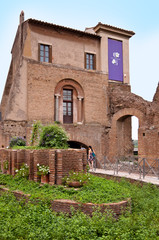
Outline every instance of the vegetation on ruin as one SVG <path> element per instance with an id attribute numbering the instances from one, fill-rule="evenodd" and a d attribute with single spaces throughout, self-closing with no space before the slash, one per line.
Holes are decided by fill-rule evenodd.
<path id="1" fill-rule="evenodd" d="M 75 239 L 80 240 L 127 240 L 155 240 L 159 239 L 159 200 L 159 190 L 157 187 L 150 184 L 146 184 L 142 187 L 136 184 L 132 184 L 124 180 L 119 183 L 92 176 L 89 184 L 84 186 L 77 191 L 73 189 L 68 189 L 61 186 L 50 186 L 46 184 L 42 186 L 36 183 L 22 179 L 19 181 L 11 176 L 0 174 L 0 182 L 5 184 L 11 189 L 20 189 L 25 192 L 37 195 L 38 197 L 43 196 L 35 205 L 34 201 L 24 204 L 24 200 L 16 201 L 14 196 L 11 194 L 1 194 L 0 199 L 0 239 L 6 240 L 23 239 L 53 240 L 51 239 L 61 240 L 66 239 L 71 240 Z M 62 213 L 58 214 L 51 211 L 48 204 L 47 197 L 56 193 L 56 197 L 61 195 L 69 197 L 81 192 L 86 191 L 85 194 L 93 193 L 99 200 L 98 191 L 100 196 L 103 187 L 106 192 L 106 200 L 113 198 L 109 196 L 115 195 L 114 200 L 121 190 L 123 191 L 123 196 L 127 192 L 132 200 L 132 211 L 122 215 L 117 220 L 112 217 L 110 213 L 101 214 L 98 210 L 94 212 L 93 217 L 87 216 L 81 212 L 75 212 L 72 208 L 72 213 L 71 217 Z M 116 188 L 119 190 L 116 192 Z"/>
<path id="2" fill-rule="evenodd" d="M 23 178 L 28 178 L 29 174 L 29 166 L 27 164 L 23 163 L 21 167 L 19 168 L 21 169 L 15 169 L 15 173 L 16 173 L 15 177 L 18 178 L 25 177 Z"/>
<path id="3" fill-rule="evenodd" d="M 9 162 L 10 161 L 6 160 L 3 162 L 3 166 L 5 170 L 8 170 L 9 166 Z"/>
<path id="4" fill-rule="evenodd" d="M 10 148 L 19 149 L 37 149 L 35 150 L 42 149 L 47 149 L 51 148 L 58 149 L 67 149 L 68 147 L 67 140 L 68 142 L 68 137 L 66 132 L 62 127 L 55 123 L 56 124 L 51 125 L 43 126 L 40 121 L 35 121 L 32 127 L 30 143 L 30 146 L 26 146 L 26 140 L 20 137 L 14 137 L 12 138 L 9 146 Z"/>
<path id="5" fill-rule="evenodd" d="M 0 184 L 4 184 L 7 187 L 12 190 L 18 190 L 22 191 L 27 194 L 31 194 L 32 198 L 38 198 L 44 201 L 48 201 L 56 199 L 69 199 L 84 203 L 89 202 L 95 203 L 99 203 L 118 202 L 127 198 L 130 197 L 130 193 L 126 188 L 121 186 L 113 181 L 100 178 L 87 173 L 85 176 L 81 176 L 81 179 L 89 179 L 89 181 L 85 184 L 77 191 L 73 188 L 68 188 L 62 185 L 55 186 L 55 185 L 52 186 L 47 184 L 43 186 L 33 181 L 29 181 L 24 178 L 16 178 L 10 175 L 4 175 L 0 174 Z"/>
<path id="6" fill-rule="evenodd" d="M 63 185 L 70 186 L 68 185 L 72 182 L 79 182 L 82 187 L 84 184 L 88 184 L 88 182 L 89 182 L 91 178 L 90 179 L 90 174 L 88 173 L 84 173 L 84 171 L 80 172 L 70 171 L 68 176 L 66 175 L 62 180 Z"/>
<path id="7" fill-rule="evenodd" d="M 35 121 L 33 124 L 32 129 L 30 143 L 31 146 L 37 146 L 39 144 L 40 136 L 40 135 L 42 132 L 43 125 L 42 124 L 40 121 Z"/>
<path id="8" fill-rule="evenodd" d="M 15 146 L 26 146 L 26 140 L 22 137 L 12 137 L 9 144 L 9 147 L 12 148 Z"/>
<path id="9" fill-rule="evenodd" d="M 66 131 L 60 126 L 56 124 L 53 125 L 43 126 L 42 132 L 40 136 L 39 146 L 42 147 L 50 148 L 63 149 L 68 148 L 68 144 L 67 143 L 68 137 Z"/>

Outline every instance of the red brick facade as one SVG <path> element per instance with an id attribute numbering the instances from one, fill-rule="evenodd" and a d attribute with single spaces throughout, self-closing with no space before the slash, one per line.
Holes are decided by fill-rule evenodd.
<path id="1" fill-rule="evenodd" d="M 15 169 L 20 169 L 20 168 L 24 162 L 25 163 L 29 166 L 29 179 L 31 180 L 38 181 L 40 177 L 38 176 L 37 171 L 38 171 L 37 166 L 38 162 L 41 165 L 49 166 L 50 171 L 49 176 L 49 183 L 53 185 L 54 184 L 58 184 L 58 185 L 62 183 L 62 178 L 67 175 L 68 175 L 71 170 L 78 171 L 82 171 L 86 172 L 87 159 L 87 155 L 86 150 L 51 150 L 14 150 L 0 149 L 0 158 L 1 168 L 3 173 L 6 173 L 6 170 L 4 168 L 4 161 L 8 160 L 9 164 L 9 169 L 8 173 L 14 176 L 15 174 Z"/>
<path id="2" fill-rule="evenodd" d="M 139 119 L 138 142 L 138 151 L 140 157 L 150 157 L 155 158 L 159 156 L 159 143 L 158 139 L 159 133 L 159 109 L 158 105 L 159 101 L 159 90 L 158 88 L 152 102 L 148 102 L 131 92 L 129 74 L 129 40 L 134 34 L 133 32 L 99 23 L 94 27 L 85 31 L 81 31 L 31 19 L 25 21 L 21 20 L 12 50 L 12 59 L 0 108 L 2 119 L 0 126 L 0 147 L 7 147 L 12 136 L 25 136 L 29 145 L 31 127 L 35 119 L 39 120 L 44 124 L 51 124 L 57 121 L 65 128 L 68 133 L 70 141 L 78 143 L 79 149 L 81 145 L 88 147 L 90 144 L 95 150 L 98 160 L 102 162 L 104 155 L 113 161 L 114 157 L 119 156 L 127 156 L 133 154 L 133 148 L 131 134 L 131 117 L 135 116 Z M 110 38 L 122 42 L 123 52 L 123 81 L 109 80 L 108 50 L 108 41 Z M 64 121 L 63 96 L 63 90 L 69 90 L 72 92 L 71 109 L 72 122 L 68 124 Z M 48 45 L 51 52 L 49 62 L 41 61 L 40 56 L 39 44 Z M 96 60 L 95 69 L 86 69 L 86 53 L 92 54 Z M 13 156 L 13 162 L 17 160 Z M 59 176 L 61 170 L 59 166 Z"/>

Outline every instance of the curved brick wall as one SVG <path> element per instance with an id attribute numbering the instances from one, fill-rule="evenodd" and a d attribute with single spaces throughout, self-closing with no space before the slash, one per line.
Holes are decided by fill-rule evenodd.
<path id="1" fill-rule="evenodd" d="M 58 212 L 62 212 L 71 214 L 71 207 L 72 207 L 76 210 L 80 210 L 86 214 L 92 216 L 94 209 L 99 208 L 101 209 L 99 210 L 103 213 L 107 210 L 109 210 L 117 217 L 127 210 L 131 211 L 131 200 L 129 199 L 116 203 L 105 203 L 101 204 L 85 203 L 79 203 L 72 200 L 62 199 L 58 200 L 55 200 L 51 202 L 52 210 Z"/>
<path id="2" fill-rule="evenodd" d="M 127 200 L 116 203 L 105 203 L 101 204 L 85 203 L 79 203 L 75 201 L 66 199 L 61 199 L 57 200 L 51 201 L 51 207 L 53 211 L 58 212 L 62 212 L 71 214 L 71 210 L 72 206 L 75 210 L 80 210 L 86 214 L 87 215 L 92 216 L 92 214 L 95 209 L 100 207 L 100 210 L 102 213 L 106 211 L 106 210 L 110 210 L 114 215 L 116 218 L 120 215 L 127 210 L 131 211 L 131 199 L 127 199 Z M 25 194 L 21 191 L 15 190 L 17 191 L 12 191 L 17 200 L 22 199 L 26 199 L 26 203 L 29 200 L 30 194 Z M 7 192 L 10 190 L 1 185 L 0 188 L 0 192 Z"/>

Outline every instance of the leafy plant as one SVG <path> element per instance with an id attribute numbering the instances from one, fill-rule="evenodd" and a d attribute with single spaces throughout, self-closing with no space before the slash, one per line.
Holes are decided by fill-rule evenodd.
<path id="1" fill-rule="evenodd" d="M 9 166 L 9 162 L 10 161 L 6 160 L 3 162 L 3 166 L 5 170 L 8 170 Z"/>
<path id="2" fill-rule="evenodd" d="M 50 166 L 40 165 L 38 162 L 37 166 L 38 170 L 38 175 L 46 175 L 50 172 L 49 167 Z"/>
<path id="3" fill-rule="evenodd" d="M 43 147 L 52 148 L 58 148 L 62 149 L 64 148 L 68 148 L 68 146 L 67 142 L 68 138 L 67 134 L 64 129 L 56 124 L 54 125 L 44 126 L 40 138 L 39 146 Z"/>
<path id="4" fill-rule="evenodd" d="M 66 176 L 62 179 L 62 183 L 65 185 L 69 185 L 70 182 L 74 182 L 74 181 L 78 182 L 82 185 L 87 183 L 90 179 L 90 175 L 89 173 L 79 172 L 70 171 L 68 176 Z"/>
<path id="5" fill-rule="evenodd" d="M 10 141 L 9 147 L 11 148 L 15 146 L 26 146 L 26 140 L 22 137 L 12 137 Z"/>
<path id="6" fill-rule="evenodd" d="M 30 193 L 35 197 L 42 199 L 43 200 L 35 200 L 35 205 L 33 199 L 25 205 L 23 201 L 17 201 L 13 194 L 7 193 L 7 194 L 0 193 L 0 239 L 14 240 L 19 239 L 36 239 L 41 240 L 46 239 L 54 239 L 59 240 L 63 239 L 106 240 L 159 240 L 159 188 L 150 184 L 146 184 L 142 186 L 136 184 L 132 184 L 125 180 L 121 180 L 120 183 L 93 176 L 91 175 L 88 184 L 81 187 L 79 191 L 75 191 L 74 189 L 68 189 L 62 186 L 51 186 L 47 185 L 41 186 L 37 183 L 23 178 L 19 179 L 14 178 L 10 175 L 0 174 L 0 182 L 2 182 L 10 189 L 18 189 L 26 193 Z M 51 211 L 50 207 L 47 203 L 46 199 L 72 199 L 79 200 L 79 196 L 83 199 L 89 196 L 88 202 L 92 201 L 96 198 L 100 203 L 105 202 L 121 200 L 129 196 L 132 200 L 131 213 L 129 212 L 120 216 L 116 221 L 109 212 L 101 213 L 98 210 L 94 212 L 92 217 L 87 216 L 81 212 L 72 211 L 71 215 L 67 215 L 62 213 L 57 214 Z"/>
<path id="7" fill-rule="evenodd" d="M 15 169 L 16 175 L 14 176 L 19 177 L 23 177 L 27 178 L 29 175 L 29 166 L 28 165 L 23 163 L 21 167 L 19 168 L 21 169 Z"/>
<path id="8" fill-rule="evenodd" d="M 43 126 L 42 125 L 40 121 L 36 121 L 33 125 L 32 129 L 32 133 L 30 141 L 31 142 L 31 146 L 38 145 L 39 144 L 40 136 L 40 135 L 42 131 Z"/>

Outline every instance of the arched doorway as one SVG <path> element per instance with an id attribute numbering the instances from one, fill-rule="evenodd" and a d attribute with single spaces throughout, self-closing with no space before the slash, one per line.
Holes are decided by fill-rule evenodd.
<path id="1" fill-rule="evenodd" d="M 73 141 L 71 140 L 67 142 L 69 143 L 68 144 L 70 148 L 79 149 L 83 149 L 81 148 L 88 149 L 88 146 L 83 143 L 77 141 Z"/>
<path id="2" fill-rule="evenodd" d="M 142 112 L 136 109 L 130 108 L 131 109 L 128 108 L 124 109 L 123 109 L 114 114 L 113 118 L 112 119 L 112 125 L 110 134 L 109 151 L 109 156 L 112 160 L 112 157 L 120 157 L 124 156 L 124 157 L 132 155 L 133 153 L 134 148 L 132 140 L 132 125 L 131 120 L 132 116 L 134 116 L 138 118 L 139 124 L 139 129 L 143 124 L 143 122 L 144 116 Z M 140 138 L 139 136 L 138 142 L 140 142 Z"/>

